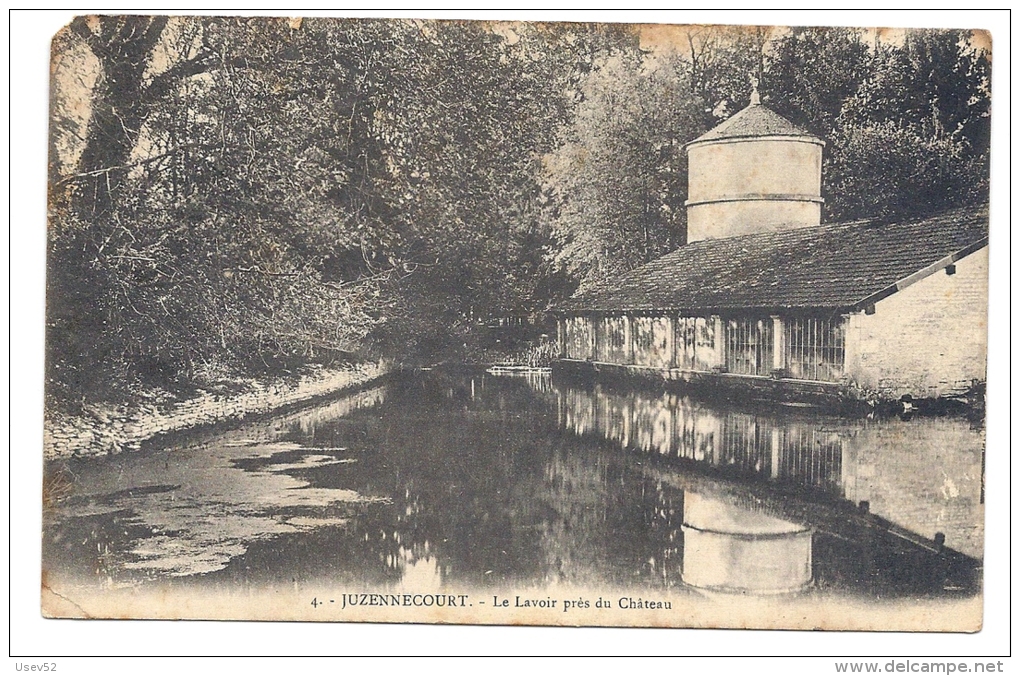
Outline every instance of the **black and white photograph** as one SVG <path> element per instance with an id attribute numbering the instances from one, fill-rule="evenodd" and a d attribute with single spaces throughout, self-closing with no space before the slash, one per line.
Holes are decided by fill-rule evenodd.
<path id="1" fill-rule="evenodd" d="M 984 29 L 250 16 L 107 14 L 79 14 L 52 37 L 49 91 L 42 506 L 41 559 L 40 612 L 46 618 L 214 620 L 973 633 L 984 627 L 992 36 Z"/>

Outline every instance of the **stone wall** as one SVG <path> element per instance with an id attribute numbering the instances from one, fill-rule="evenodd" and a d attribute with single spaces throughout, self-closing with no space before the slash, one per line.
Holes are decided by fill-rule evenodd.
<path id="1" fill-rule="evenodd" d="M 875 392 L 882 398 L 895 399 L 908 393 L 915 398 L 937 398 L 964 394 L 986 380 L 988 261 L 988 247 L 957 261 L 954 275 L 939 271 L 877 303 L 875 314 L 851 314 L 847 325 L 846 342 L 846 374 L 856 387 Z"/>
<path id="2" fill-rule="evenodd" d="M 205 392 L 196 397 L 168 405 L 106 406 L 91 407 L 84 416 L 70 416 L 48 412 L 44 431 L 44 458 L 49 459 L 64 457 L 97 455 L 137 449 L 141 443 L 158 435 L 229 420 L 239 420 L 305 402 L 337 392 L 362 386 L 388 373 L 392 367 L 388 362 L 381 361 L 339 369 L 319 369 L 300 377 L 297 381 L 264 383 L 253 381 L 249 390 L 238 394 L 223 395 Z"/>

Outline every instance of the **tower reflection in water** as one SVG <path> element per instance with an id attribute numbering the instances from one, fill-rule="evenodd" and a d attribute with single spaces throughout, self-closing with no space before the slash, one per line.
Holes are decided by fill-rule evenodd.
<path id="1" fill-rule="evenodd" d="M 836 536 L 823 542 L 829 561 L 821 564 L 832 578 L 860 566 L 860 572 L 883 556 L 925 563 L 940 578 L 950 558 L 970 560 L 970 568 L 979 571 L 983 537 L 982 455 L 984 430 L 961 417 L 898 419 L 844 418 L 807 409 L 764 408 L 753 413 L 726 403 L 707 403 L 674 394 L 560 386 L 551 389 L 557 400 L 559 426 L 580 436 L 601 438 L 621 448 L 640 452 L 679 467 L 698 468 L 694 474 L 702 480 L 680 482 L 684 489 L 682 578 L 696 588 L 752 593 L 782 593 L 804 589 L 820 564 L 812 561 L 814 531 Z M 873 552 L 879 530 L 891 545 L 895 555 Z M 864 562 L 847 561 L 863 552 Z M 852 545 L 832 545 L 843 539 Z"/>
<path id="2" fill-rule="evenodd" d="M 812 581 L 812 532 L 809 527 L 735 505 L 720 498 L 686 491 L 684 501 L 684 520 L 683 581 L 700 588 L 757 593 L 781 593 L 801 590 Z"/>

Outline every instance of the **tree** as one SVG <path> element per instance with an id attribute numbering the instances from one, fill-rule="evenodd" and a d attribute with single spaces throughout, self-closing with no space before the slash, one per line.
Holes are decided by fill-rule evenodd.
<path id="1" fill-rule="evenodd" d="M 682 57 L 681 69 L 690 73 L 687 79 L 690 94 L 701 109 L 700 126 L 705 131 L 749 104 L 752 78 L 759 82 L 763 79 L 766 65 L 765 52 L 775 30 L 764 27 L 697 26 L 687 28 L 685 42 L 679 53 Z"/>
<path id="2" fill-rule="evenodd" d="M 569 125 L 562 127 L 559 146 L 545 158 L 544 176 L 551 201 L 548 211 L 552 230 L 560 243 L 553 261 L 576 279 L 583 290 L 659 256 L 685 242 L 686 214 L 683 206 L 687 191 L 685 143 L 705 131 L 705 101 L 690 95 L 694 72 L 690 64 L 676 55 L 651 59 L 634 49 L 623 49 L 599 60 L 581 88 L 582 98 Z"/>
<path id="3" fill-rule="evenodd" d="M 363 172 L 379 171 L 372 152 L 371 109 L 358 112 L 358 61 L 368 37 L 333 31 L 332 25 L 302 31 L 284 21 L 102 17 L 77 19 L 60 39 L 62 49 L 76 39 L 98 71 L 93 88 L 76 92 L 88 114 L 80 151 L 55 156 L 52 164 L 58 190 L 52 201 L 49 295 L 48 365 L 51 383 L 79 394 L 102 394 L 100 384 L 114 386 L 136 379 L 158 384 L 190 382 L 204 368 L 274 361 L 323 349 L 352 350 L 378 320 L 378 286 L 368 273 L 386 235 L 383 227 L 368 228 L 384 203 L 366 190 Z M 357 249 L 362 266 L 337 265 Z M 358 228 L 370 230 L 372 237 L 358 236 Z"/>
<path id="4" fill-rule="evenodd" d="M 76 395 L 135 380 L 180 388 L 212 372 L 274 365 L 293 357 L 371 349 L 436 351 L 489 312 L 535 312 L 556 282 L 543 254 L 551 241 L 541 217 L 538 166 L 583 71 L 599 45 L 619 38 L 614 28 L 451 22 L 224 19 L 167 19 L 105 17 L 79 19 L 57 40 L 56 53 L 88 63 L 95 80 L 58 90 L 54 114 L 63 124 L 52 164 L 57 190 L 52 203 L 49 352 L 50 380 Z"/>
<path id="5" fill-rule="evenodd" d="M 830 134 L 831 143 L 826 164 L 827 214 L 836 219 L 875 217 L 890 219 L 928 214 L 956 206 L 979 203 L 987 200 L 989 131 L 989 65 L 986 54 L 973 46 L 972 36 L 965 31 L 909 30 L 899 45 L 877 42 L 870 56 L 868 75 L 845 101 Z"/>
<path id="6" fill-rule="evenodd" d="M 856 93 L 866 78 L 871 62 L 868 47 L 862 39 L 863 35 L 859 30 L 847 28 L 793 28 L 786 34 L 781 34 L 768 46 L 761 86 L 764 102 L 780 114 L 824 139 L 831 135 L 845 103 Z"/>
<path id="7" fill-rule="evenodd" d="M 75 399 L 141 383 L 183 389 L 219 373 L 247 373 L 316 357 L 374 352 L 426 357 L 473 340 L 489 315 L 536 314 L 578 286 L 587 289 L 685 242 L 686 154 L 682 146 L 747 104 L 750 74 L 758 74 L 766 103 L 828 141 L 824 180 L 827 218 L 900 217 L 982 200 L 987 186 L 988 58 L 964 32 L 908 32 L 902 43 L 867 43 L 865 33 L 848 29 L 691 28 L 672 50 L 642 50 L 636 27 L 577 24 L 134 17 L 82 17 L 55 38 L 48 297 L 48 376 L 53 389 Z"/>
<path id="8" fill-rule="evenodd" d="M 591 25 L 431 22 L 409 27 L 398 39 L 409 60 L 391 86 L 384 121 L 393 170 L 393 191 L 401 205 L 396 216 L 403 239 L 401 265 L 410 272 L 396 278 L 394 295 L 402 309 L 391 314 L 379 337 L 393 349 L 433 351 L 470 341 L 479 323 L 491 315 L 534 313 L 543 310 L 558 282 L 545 257 L 552 241 L 542 215 L 543 194 L 538 179 L 542 154 L 552 147 L 556 127 L 565 117 L 583 70 L 600 46 L 623 38 L 615 28 Z"/>

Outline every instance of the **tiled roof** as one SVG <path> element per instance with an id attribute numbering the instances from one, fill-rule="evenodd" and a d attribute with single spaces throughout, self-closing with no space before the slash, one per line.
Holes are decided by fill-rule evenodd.
<path id="1" fill-rule="evenodd" d="M 690 143 L 695 143 L 733 138 L 777 135 L 782 136 L 798 136 L 815 138 L 812 134 L 798 127 L 783 117 L 763 105 L 752 105 L 738 112 L 722 123 L 707 132 Z"/>
<path id="2" fill-rule="evenodd" d="M 663 310 L 688 311 L 758 309 L 856 309 L 890 295 L 910 276 L 950 256 L 963 257 L 987 243 L 988 207 L 953 210 L 927 219 L 890 224 L 859 222 L 827 225 L 695 242 L 623 275 L 594 290 L 565 301 L 556 309 L 562 311 L 640 311 Z"/>

